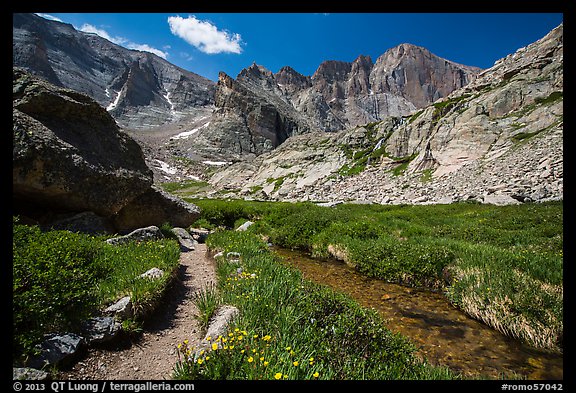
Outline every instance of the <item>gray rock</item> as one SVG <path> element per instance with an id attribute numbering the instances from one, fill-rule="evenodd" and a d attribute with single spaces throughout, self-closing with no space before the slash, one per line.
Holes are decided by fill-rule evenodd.
<path id="1" fill-rule="evenodd" d="M 229 305 L 223 305 L 218 308 L 214 314 L 214 316 L 210 319 L 208 328 L 205 337 L 211 337 L 215 339 L 220 335 L 224 336 L 227 330 L 228 325 L 231 323 L 234 318 L 238 316 L 239 311 L 236 307 Z"/>
<path id="2" fill-rule="evenodd" d="M 251 221 L 247 221 L 241 225 L 237 228 L 236 227 L 236 231 L 246 231 L 250 226 L 254 224 L 255 223 Z"/>
<path id="3" fill-rule="evenodd" d="M 153 279 L 158 279 L 160 278 L 164 275 L 164 271 L 156 267 L 154 267 L 139 276 L 140 278 Z"/>
<path id="4" fill-rule="evenodd" d="M 207 331 L 205 337 L 199 345 L 194 354 L 195 359 L 200 356 L 201 352 L 209 351 L 213 348 L 210 346 L 214 343 L 218 336 L 225 336 L 229 326 L 234 319 L 239 315 L 239 309 L 230 305 L 221 305 L 216 311 L 209 322 Z M 221 347 L 221 341 L 217 342 L 218 347 Z"/>
<path id="5" fill-rule="evenodd" d="M 86 341 L 89 345 L 110 342 L 116 338 L 121 330 L 121 324 L 113 317 L 94 317 L 84 322 L 82 328 L 83 333 Z"/>
<path id="6" fill-rule="evenodd" d="M 84 337 L 71 333 L 66 333 L 64 334 L 51 334 L 46 336 L 44 341 L 37 346 L 40 351 L 40 354 L 31 358 L 26 365 L 38 369 L 42 369 L 47 366 L 58 366 L 63 365 L 72 360 L 85 343 Z"/>
<path id="7" fill-rule="evenodd" d="M 160 226 L 165 223 L 168 223 L 174 227 L 187 227 L 197 220 L 201 212 L 198 207 L 164 191 L 154 185 L 146 192 L 135 198 L 124 206 L 113 218 L 115 225 L 119 231 L 125 231 L 147 226 Z"/>
<path id="8" fill-rule="evenodd" d="M 131 298 L 130 296 L 125 296 L 104 310 L 105 313 L 112 314 L 121 320 L 124 320 L 133 317 L 133 312 Z"/>
<path id="9" fill-rule="evenodd" d="M 193 237 L 186 229 L 177 227 L 172 229 L 173 233 L 177 236 L 180 246 L 181 251 L 186 252 L 195 250 L 196 242 Z"/>
<path id="10" fill-rule="evenodd" d="M 190 235 L 191 233 L 193 239 L 199 243 L 205 243 L 206 239 L 210 233 L 210 232 L 211 231 L 200 228 L 193 228 L 189 229 L 189 231 Z"/>
<path id="11" fill-rule="evenodd" d="M 49 374 L 45 371 L 39 370 L 33 368 L 21 367 L 20 368 L 14 367 L 13 370 L 13 380 L 46 380 L 49 378 Z"/>
<path id="12" fill-rule="evenodd" d="M 36 205 L 45 210 L 51 209 L 67 212 L 90 211 L 106 218 L 118 211 L 128 202 L 148 189 L 152 183 L 152 173 L 146 165 L 141 148 L 133 139 L 119 130 L 113 118 L 91 98 L 74 91 L 56 87 L 21 70 L 13 68 L 13 192 L 15 203 Z"/>
<path id="13" fill-rule="evenodd" d="M 53 211 L 73 213 L 88 211 L 111 221 L 117 232 L 127 232 L 137 228 L 152 225 L 160 226 L 167 222 L 175 226 L 188 226 L 199 216 L 199 209 L 194 205 L 186 202 L 153 186 L 153 173 L 147 166 L 141 149 L 137 142 L 120 130 L 112 117 L 92 99 L 85 95 L 52 85 L 19 69 L 13 68 L 13 195 L 15 210 L 36 211 L 36 217 L 30 217 L 42 222 Z M 100 222 L 98 226 L 103 227 L 106 223 Z"/>
<path id="14" fill-rule="evenodd" d="M 485 195 L 483 199 L 483 203 L 487 204 L 491 204 L 499 206 L 515 204 L 521 204 L 521 202 L 517 200 L 506 194 L 488 194 L 490 195 Z"/>
<path id="15" fill-rule="evenodd" d="M 164 238 L 164 236 L 161 231 L 157 226 L 152 225 L 144 228 L 138 228 L 127 234 L 122 236 L 111 238 L 106 240 L 107 243 L 113 245 L 124 244 L 131 241 L 141 241 L 156 240 Z"/>

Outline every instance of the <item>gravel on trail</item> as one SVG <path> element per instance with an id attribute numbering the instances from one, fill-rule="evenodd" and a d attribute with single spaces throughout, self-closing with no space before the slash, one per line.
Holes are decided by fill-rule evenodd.
<path id="1" fill-rule="evenodd" d="M 191 346 L 198 345 L 204 337 L 204 332 L 195 317 L 198 310 L 193 300 L 195 294 L 216 283 L 215 261 L 209 256 L 206 244 L 197 244 L 194 251 L 181 253 L 177 280 L 168 290 L 162 303 L 143 325 L 143 333 L 133 340 L 126 338 L 110 347 L 92 348 L 69 369 L 60 372 L 59 379 L 70 380 L 170 380 L 178 358 L 177 345 L 188 339 Z"/>

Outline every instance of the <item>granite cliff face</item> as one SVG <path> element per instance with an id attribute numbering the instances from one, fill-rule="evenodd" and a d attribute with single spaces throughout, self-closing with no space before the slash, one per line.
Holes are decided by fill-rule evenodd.
<path id="1" fill-rule="evenodd" d="M 423 108 L 406 115 L 393 116 L 332 134 L 307 134 L 290 139 L 274 151 L 260 156 L 251 162 L 237 163 L 214 175 L 210 181 L 217 192 L 228 191 L 228 195 L 276 200 L 355 201 L 378 203 L 446 203 L 465 200 L 474 200 L 486 203 L 505 204 L 563 199 L 563 24 L 540 40 L 496 62 L 494 66 L 482 72 L 470 83 Z M 415 89 L 409 94 L 414 101 L 434 98 L 442 92 L 432 93 L 431 88 Z M 455 73 L 453 82 L 462 83 Z"/>
<path id="2" fill-rule="evenodd" d="M 288 66 L 282 68 L 275 74 L 261 66 L 255 64 L 241 71 L 235 80 L 221 73 L 217 86 L 215 100 L 216 109 L 210 126 L 201 133 L 197 142 L 207 150 L 223 156 L 231 153 L 237 159 L 253 157 L 277 147 L 290 136 L 311 132 L 332 132 L 383 119 L 387 116 L 401 116 L 423 107 L 461 87 L 473 80 L 480 69 L 457 64 L 434 55 L 424 48 L 408 44 L 402 44 L 387 51 L 373 63 L 369 56 L 360 56 L 351 63 L 340 61 L 324 61 L 312 76 L 304 76 Z"/>
<path id="3" fill-rule="evenodd" d="M 121 126 L 140 129 L 152 127 L 190 117 L 194 118 L 199 110 L 212 107 L 214 100 L 214 82 L 191 72 L 179 68 L 152 53 L 126 49 L 97 35 L 78 31 L 71 25 L 42 18 L 33 14 L 15 14 L 13 16 L 13 65 L 27 70 L 44 78 L 55 85 L 69 88 L 88 95 L 108 111 Z"/>

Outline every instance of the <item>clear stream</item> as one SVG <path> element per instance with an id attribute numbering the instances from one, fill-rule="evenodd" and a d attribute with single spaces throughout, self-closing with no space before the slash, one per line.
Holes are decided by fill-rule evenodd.
<path id="1" fill-rule="evenodd" d="M 275 253 L 283 258 L 287 263 L 298 268 L 303 274 L 305 278 L 348 294 L 364 307 L 372 307 L 380 313 L 389 329 L 407 337 L 419 348 L 418 352 L 432 364 L 447 367 L 462 374 L 464 378 L 501 378 L 508 379 L 518 375 L 530 380 L 563 380 L 563 356 L 539 351 L 505 336 L 484 324 L 471 318 L 451 305 L 441 293 L 420 289 L 411 288 L 363 276 L 342 262 L 313 259 L 301 252 L 274 248 Z"/>

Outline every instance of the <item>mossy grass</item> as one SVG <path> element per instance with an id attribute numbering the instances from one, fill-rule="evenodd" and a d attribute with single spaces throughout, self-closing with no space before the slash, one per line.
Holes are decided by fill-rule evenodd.
<path id="1" fill-rule="evenodd" d="M 115 246 L 105 243 L 105 236 L 95 236 L 65 231 L 52 231 L 42 232 L 39 227 L 21 225 L 16 217 L 13 224 L 13 358 L 17 359 L 32 353 L 44 334 L 67 331 L 78 332 L 82 321 L 91 316 L 97 315 L 99 311 L 125 295 L 130 295 L 136 312 L 147 310 L 159 300 L 179 260 L 179 246 L 175 240 L 167 239 L 145 242 L 132 242 Z M 166 273 L 158 280 L 141 279 L 139 275 L 154 267 L 161 269 Z M 132 331 L 136 331 L 136 320 L 128 322 Z"/>
<path id="2" fill-rule="evenodd" d="M 331 208 L 318 206 L 312 203 L 285 203 L 237 201 L 195 200 L 214 225 L 232 226 L 225 223 L 243 217 L 257 222 L 249 230 L 266 237 L 273 243 L 283 247 L 302 250 L 318 257 L 329 257 L 334 246 L 344 254 L 348 262 L 365 275 L 406 285 L 429 287 L 442 291 L 454 305 L 505 334 L 522 340 L 538 348 L 554 351 L 562 351 L 563 321 L 563 202 L 555 202 L 500 206 L 465 203 L 411 206 L 341 204 Z M 226 217 L 226 222 L 217 220 L 219 216 Z"/>
<path id="3" fill-rule="evenodd" d="M 403 337 L 387 330 L 376 311 L 361 307 L 347 296 L 304 279 L 299 271 L 286 265 L 268 249 L 267 244 L 256 233 L 225 230 L 209 235 L 207 242 L 210 249 L 242 254 L 241 263 L 232 263 L 223 258 L 218 258 L 218 289 L 223 303 L 236 306 L 240 312 L 227 333 L 219 337 L 210 337 L 209 350 L 200 353 L 187 342 L 180 343 L 180 360 L 174 368 L 174 377 L 178 379 L 268 379 L 272 380 L 337 379 L 455 379 L 460 377 L 446 368 L 434 367 L 415 357 L 415 347 Z"/>

